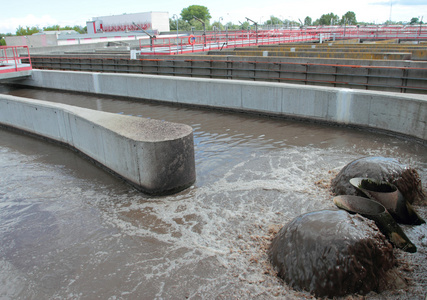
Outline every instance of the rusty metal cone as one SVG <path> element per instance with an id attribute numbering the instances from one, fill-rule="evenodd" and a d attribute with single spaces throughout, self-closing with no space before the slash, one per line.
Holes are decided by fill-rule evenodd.
<path id="1" fill-rule="evenodd" d="M 365 217 L 374 221 L 379 229 L 394 246 L 401 249 L 406 252 L 415 253 L 417 250 L 416 246 L 412 243 L 384 206 L 377 202 L 367 198 L 350 195 L 341 195 L 333 198 L 334 204 L 339 208 L 353 214 L 357 213 Z"/>
<path id="2" fill-rule="evenodd" d="M 363 193 L 369 198 L 382 204 L 399 224 L 418 225 L 425 223 L 425 221 L 418 215 L 410 204 L 406 200 L 396 186 L 386 181 L 381 181 L 370 178 L 353 178 L 349 180 L 352 185 Z"/>

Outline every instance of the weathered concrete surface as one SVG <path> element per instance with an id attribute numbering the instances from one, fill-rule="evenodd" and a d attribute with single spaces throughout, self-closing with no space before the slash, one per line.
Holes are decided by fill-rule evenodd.
<path id="1" fill-rule="evenodd" d="M 374 52 L 332 52 L 310 51 L 267 51 L 247 51 L 221 50 L 213 50 L 208 52 L 208 55 L 228 55 L 251 56 L 263 56 L 263 52 L 265 52 L 265 56 L 296 57 L 304 57 L 325 58 L 329 58 L 358 59 L 366 59 L 370 60 L 374 59 L 385 60 L 411 60 L 412 54 L 408 52 L 397 53 L 395 52 L 386 53 L 382 52 L 378 53 Z"/>
<path id="2" fill-rule="evenodd" d="M 20 84 L 38 87 L 147 99 L 178 103 L 252 112 L 270 115 L 314 120 L 324 122 L 372 128 L 392 132 L 427 141 L 427 95 L 423 95 L 357 90 L 316 86 L 307 86 L 279 83 L 199 78 L 192 78 L 150 75 L 101 73 L 62 71 L 34 70 L 30 79 L 20 81 Z"/>
<path id="3" fill-rule="evenodd" d="M 96 111 L 72 106 L 11 96 L 0 95 L 0 125 L 14 128 L 52 140 L 59 142 L 77 150 L 104 167 L 123 178 L 140 190 L 150 194 L 167 194 L 179 191 L 190 186 L 196 178 L 192 127 L 186 125 Z"/>
<path id="4" fill-rule="evenodd" d="M 13 71 L 4 73 L 0 73 L 0 82 L 3 80 L 7 80 L 19 78 L 23 77 L 30 76 L 32 72 L 32 70 L 26 70 L 22 71 Z M 14 65 L 12 68 L 15 69 Z"/>

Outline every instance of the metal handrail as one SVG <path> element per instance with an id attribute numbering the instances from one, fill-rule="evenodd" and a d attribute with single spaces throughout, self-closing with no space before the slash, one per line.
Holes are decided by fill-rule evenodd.
<path id="1" fill-rule="evenodd" d="M 31 60 L 28 46 L 0 46 L 0 73 L 6 73 L 22 71 L 32 70 L 32 64 Z M 19 52 L 22 52 L 22 49 L 26 49 L 26 55 L 19 54 Z"/>
<path id="2" fill-rule="evenodd" d="M 427 26 L 407 26 L 403 27 L 385 26 L 366 26 L 362 27 L 352 26 L 327 26 L 323 27 L 292 29 L 253 30 L 237 31 L 227 31 L 220 34 L 216 32 L 209 34 L 198 35 L 194 36 L 196 42 L 191 44 L 189 39 L 190 35 L 186 34 L 179 35 L 172 37 L 158 37 L 154 40 L 152 45 L 143 45 L 140 39 L 140 50 L 143 55 L 151 54 L 160 55 L 168 55 L 198 52 L 212 50 L 221 50 L 225 48 L 233 48 L 260 45 L 288 43 L 306 41 L 318 41 L 322 40 L 363 39 L 375 40 L 394 39 L 406 40 L 413 39 L 420 41 L 427 41 Z M 146 49 L 150 47 L 149 51 Z"/>
<path id="3" fill-rule="evenodd" d="M 304 41 L 315 41 L 319 38 L 315 35 L 303 33 L 298 35 L 293 32 L 285 35 L 283 32 L 271 31 L 261 31 L 257 34 L 252 31 L 232 31 L 225 33 L 216 33 L 204 36 L 205 35 L 196 35 L 194 38 L 194 43 L 190 43 L 190 37 L 193 37 L 192 35 L 183 35 L 171 37 L 157 37 L 154 41 L 153 45 L 143 45 L 140 39 L 140 48 L 141 54 L 147 54 L 166 55 L 190 53 L 214 50 L 221 50 L 227 48 L 243 47 L 257 45 L 273 44 Z"/>

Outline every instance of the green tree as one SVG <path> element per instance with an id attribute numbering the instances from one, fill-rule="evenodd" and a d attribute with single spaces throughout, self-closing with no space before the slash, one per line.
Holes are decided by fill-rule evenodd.
<path id="1" fill-rule="evenodd" d="M 43 31 L 52 31 L 69 30 L 74 30 L 79 33 L 84 34 L 82 33 L 87 33 L 87 27 L 83 27 L 76 25 L 72 27 L 70 26 L 66 26 L 62 27 L 59 25 L 51 25 L 53 26 L 43 27 Z"/>
<path id="2" fill-rule="evenodd" d="M 12 36 L 12 34 L 10 33 L 5 34 L 1 33 L 0 34 L 0 46 L 5 46 L 6 44 L 5 37 L 8 36 Z"/>
<path id="3" fill-rule="evenodd" d="M 73 29 L 81 34 L 83 34 L 87 33 L 87 26 L 82 27 L 82 26 L 75 25 L 73 28 Z"/>
<path id="4" fill-rule="evenodd" d="M 194 19 L 187 23 L 189 24 L 191 28 L 189 29 L 194 28 L 196 30 L 203 30 L 203 24 L 198 21 Z M 210 27 L 208 22 L 206 25 L 205 23 L 206 29 L 207 31 Z"/>
<path id="5" fill-rule="evenodd" d="M 304 25 L 309 26 L 313 25 L 312 24 L 312 18 L 308 16 L 304 19 Z"/>
<path id="6" fill-rule="evenodd" d="M 284 22 L 281 19 L 272 15 L 271 15 L 269 20 L 268 20 L 264 23 L 267 25 L 272 25 L 281 24 Z"/>
<path id="7" fill-rule="evenodd" d="M 58 31 L 60 30 L 60 26 L 58 25 L 51 25 L 53 26 L 43 27 L 43 31 Z"/>
<path id="8" fill-rule="evenodd" d="M 194 20 L 191 21 L 191 23 L 187 22 L 180 18 L 178 20 L 178 30 L 180 31 L 190 31 L 191 29 L 191 27 L 196 27 L 192 25 Z M 172 31 L 173 31 L 177 30 L 177 24 L 175 19 L 171 18 L 169 19 L 170 29 Z"/>
<path id="9" fill-rule="evenodd" d="M 419 20 L 420 19 L 416 17 L 412 17 L 414 18 L 411 18 L 410 23 L 411 25 L 418 24 Z"/>
<path id="10" fill-rule="evenodd" d="M 26 26 L 26 28 L 24 28 L 21 26 L 19 26 L 16 31 L 16 35 L 19 36 L 31 35 L 35 33 L 41 32 L 42 30 L 38 27 L 31 27 Z"/>
<path id="11" fill-rule="evenodd" d="M 240 21 L 240 24 L 239 29 L 244 30 L 248 29 L 250 25 L 251 24 L 247 21 L 246 21 L 242 23 Z"/>
<path id="12" fill-rule="evenodd" d="M 181 10 L 181 18 L 186 21 L 188 22 L 192 21 L 194 16 L 202 20 L 206 23 L 208 23 L 211 18 L 212 18 L 207 7 L 199 5 L 192 5 L 188 7 Z"/>
<path id="13" fill-rule="evenodd" d="M 349 25 L 355 25 L 357 24 L 356 15 L 354 12 L 350 11 L 347 12 L 347 13 L 343 15 L 341 20 L 341 24 L 344 25 L 344 22 Z"/>
<path id="14" fill-rule="evenodd" d="M 241 29 L 241 26 L 237 24 L 233 24 L 232 22 L 228 22 L 225 26 L 230 30 L 236 30 Z"/>
<path id="15" fill-rule="evenodd" d="M 410 24 L 412 25 L 419 24 L 423 24 L 422 19 L 421 20 L 417 17 L 413 17 L 412 19 L 411 17 Z"/>
<path id="16" fill-rule="evenodd" d="M 218 21 L 216 21 L 212 23 L 212 29 L 215 25 L 215 29 L 216 28 L 220 30 L 224 30 L 224 26 Z"/>
<path id="17" fill-rule="evenodd" d="M 324 14 L 318 19 L 313 23 L 316 25 L 331 25 L 339 24 L 340 20 L 338 16 L 332 13 L 328 13 L 330 14 Z"/>
<path id="18" fill-rule="evenodd" d="M 4 38 L 6 36 L 10 34 L 6 34 L 0 33 L 0 46 L 5 46 L 6 44 L 6 42 Z"/>
<path id="19" fill-rule="evenodd" d="M 177 24 L 175 19 L 171 18 L 169 18 L 169 27 L 171 31 L 176 30 L 177 30 Z M 179 19 L 178 21 L 178 30 L 179 28 Z"/>
<path id="20" fill-rule="evenodd" d="M 296 26 L 300 26 L 300 25 L 297 21 L 286 19 L 284 21 L 283 19 L 283 24 L 287 26 L 288 27 Z"/>

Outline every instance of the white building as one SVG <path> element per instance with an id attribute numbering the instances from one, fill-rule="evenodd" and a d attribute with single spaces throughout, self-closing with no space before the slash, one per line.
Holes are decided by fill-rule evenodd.
<path id="1" fill-rule="evenodd" d="M 92 20 L 87 22 L 87 28 L 88 34 L 93 34 L 107 32 L 141 31 L 141 28 L 148 31 L 153 31 L 154 33 L 158 33 L 170 30 L 169 23 L 169 16 L 168 12 L 145 12 L 143 13 L 137 13 L 107 16 L 97 17 L 93 17 Z"/>
<path id="2" fill-rule="evenodd" d="M 149 39 L 148 35 L 142 32 L 141 28 L 145 30 L 150 34 L 157 35 L 162 32 L 166 32 L 170 31 L 169 22 L 169 16 L 168 12 L 148 12 L 144 13 L 140 13 L 117 15 L 101 17 L 94 17 L 92 21 L 87 21 L 87 34 L 79 34 L 74 31 L 48 31 L 28 36 L 5 36 L 7 46 L 27 46 L 31 48 L 83 44 L 87 44 L 105 42 L 123 42 L 137 41 L 141 39 Z"/>

